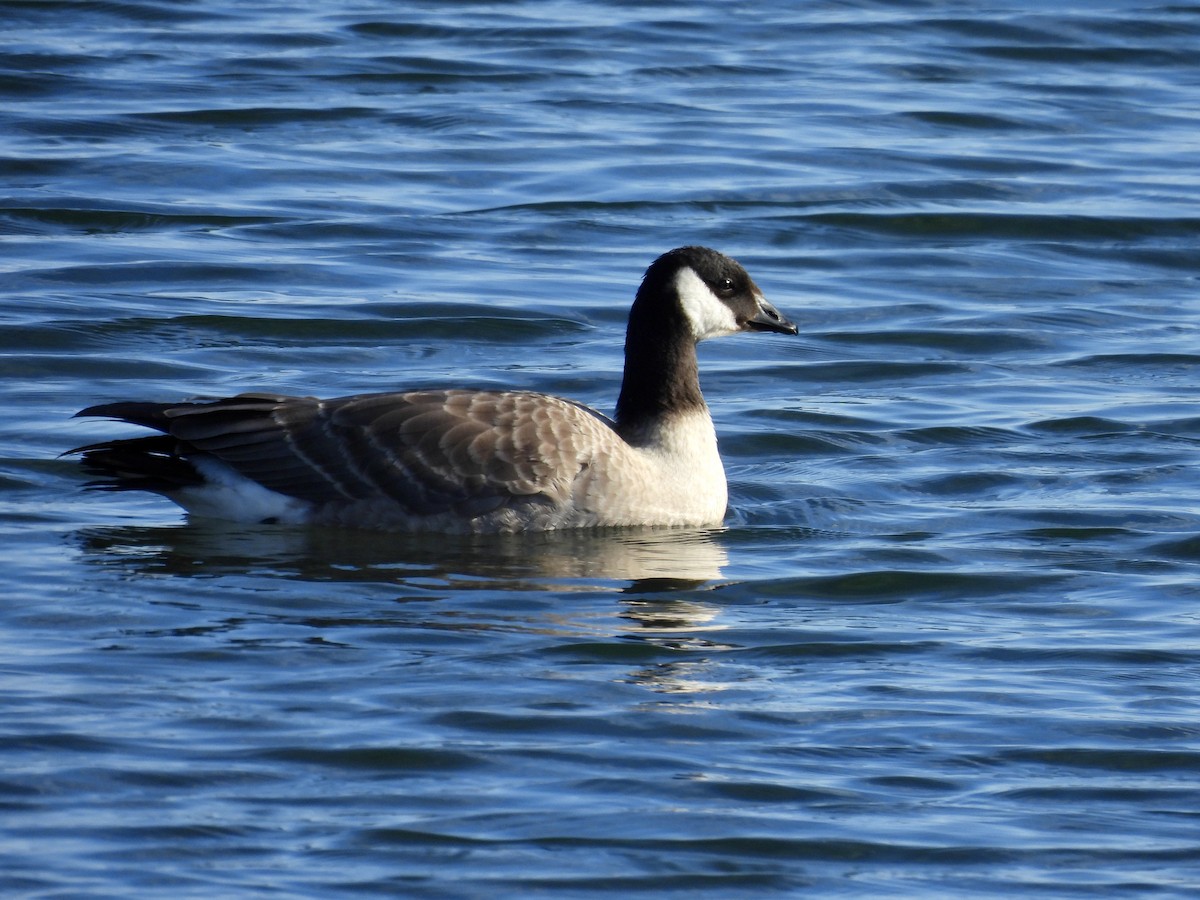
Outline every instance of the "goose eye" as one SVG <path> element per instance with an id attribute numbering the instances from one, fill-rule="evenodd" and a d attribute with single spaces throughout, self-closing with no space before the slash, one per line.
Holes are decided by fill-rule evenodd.
<path id="1" fill-rule="evenodd" d="M 717 283 L 717 289 L 720 294 L 727 296 L 734 293 L 735 287 L 733 280 L 730 278 L 722 278 Z"/>

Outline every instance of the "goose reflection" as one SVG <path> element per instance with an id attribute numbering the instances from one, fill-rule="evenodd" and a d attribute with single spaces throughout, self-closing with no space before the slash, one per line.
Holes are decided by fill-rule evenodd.
<path id="1" fill-rule="evenodd" d="M 729 558 L 716 530 L 627 529 L 604 532 L 572 530 L 529 535 L 413 536 L 314 528 L 210 527 L 194 522 L 186 525 L 150 527 L 102 527 L 81 532 L 80 541 L 86 558 L 95 565 L 116 565 L 192 577 L 272 571 L 276 576 L 304 581 L 387 581 L 398 584 L 415 579 L 426 585 L 436 581 L 458 589 L 583 591 L 616 590 L 637 594 L 700 588 L 720 580 Z"/>
<path id="2" fill-rule="evenodd" d="M 76 533 L 85 563 L 117 572 L 119 578 L 143 575 L 156 604 L 175 592 L 163 592 L 163 577 L 204 580 L 209 586 L 194 596 L 221 596 L 200 623 L 190 616 L 183 632 L 191 639 L 202 633 L 221 643 L 243 640 L 248 620 L 243 604 L 231 615 L 227 605 L 231 589 L 261 615 L 264 596 L 269 606 L 267 622 L 312 628 L 324 646 L 353 644 L 362 629 L 407 629 L 418 645 L 424 632 L 527 634 L 549 638 L 563 653 L 589 663 L 610 664 L 640 645 L 621 678 L 659 694 L 705 693 L 723 688 L 712 680 L 716 657 L 735 647 L 721 642 L 723 606 L 713 592 L 729 584 L 721 578 L 728 561 L 720 532 L 646 529 L 605 533 L 577 531 L 528 535 L 451 538 L 296 528 L 229 527 L 226 523 L 210 528 L 194 522 L 185 525 L 102 527 Z M 590 602 L 586 594 L 613 593 L 619 601 Z M 515 608 L 505 598 L 523 595 L 524 603 Z"/>
<path id="3" fill-rule="evenodd" d="M 720 641 L 719 635 L 727 626 L 719 622 L 723 607 L 715 603 L 668 595 L 626 601 L 620 615 L 628 625 L 625 637 L 668 652 L 670 656 L 652 664 L 632 669 L 626 679 L 660 694 L 704 694 L 732 687 L 715 679 L 714 674 L 718 669 L 715 657 L 725 652 L 737 649 L 736 645 Z"/>

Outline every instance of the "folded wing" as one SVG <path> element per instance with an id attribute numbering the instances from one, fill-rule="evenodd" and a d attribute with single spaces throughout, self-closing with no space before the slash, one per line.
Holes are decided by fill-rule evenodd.
<path id="1" fill-rule="evenodd" d="M 245 394 L 221 400 L 180 404 L 117 403 L 89 408 L 79 415 L 105 416 L 157 429 L 175 440 L 169 456 L 182 462 L 201 453 L 219 459 L 244 476 L 273 491 L 317 505 L 388 499 L 409 515 L 422 516 L 450 512 L 468 516 L 481 515 L 507 505 L 566 502 L 575 479 L 602 445 L 615 438 L 611 422 L 586 407 L 537 393 L 452 390 L 373 394 L 326 400 L 267 394 Z M 117 477 L 129 477 L 135 443 L 159 457 L 155 468 L 161 470 L 166 449 L 160 437 L 98 444 L 83 451 L 93 470 Z M 121 456 L 121 472 L 105 462 Z"/>

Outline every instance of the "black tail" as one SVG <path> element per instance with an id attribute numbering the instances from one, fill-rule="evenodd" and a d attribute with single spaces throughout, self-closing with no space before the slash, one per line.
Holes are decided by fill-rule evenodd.
<path id="1" fill-rule="evenodd" d="M 155 435 L 141 438 L 114 440 L 78 448 L 69 452 L 82 454 L 81 464 L 85 472 L 99 478 L 88 483 L 86 487 L 102 490 L 143 490 L 169 494 L 181 488 L 201 484 L 204 480 L 192 464 L 178 454 L 179 443 L 170 435 Z"/>
<path id="2" fill-rule="evenodd" d="M 82 454 L 81 466 L 90 475 L 98 476 L 96 480 L 88 483 L 87 487 L 102 490 L 143 490 L 169 494 L 183 487 L 201 484 L 204 478 L 181 454 L 182 447 L 176 438 L 164 433 L 145 437 L 107 441 L 73 449 L 68 454 Z M 165 432 L 169 426 L 165 411 L 175 405 L 145 402 L 117 402 L 90 407 L 75 414 L 80 417 L 107 417 Z"/>

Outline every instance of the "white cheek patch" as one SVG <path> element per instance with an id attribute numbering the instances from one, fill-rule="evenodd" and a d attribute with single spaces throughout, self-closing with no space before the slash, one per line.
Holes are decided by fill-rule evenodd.
<path id="1" fill-rule="evenodd" d="M 675 286 L 684 315 L 696 340 L 732 334 L 740 331 L 732 309 L 713 293 L 707 284 L 689 266 L 679 271 L 675 279 Z"/>

